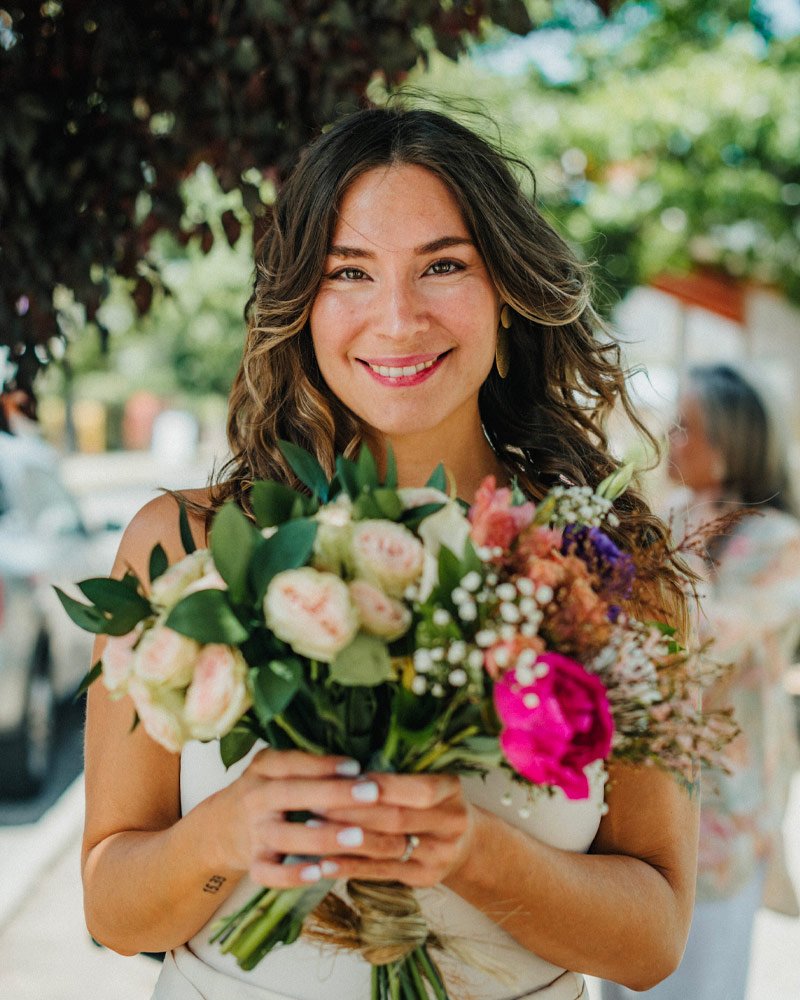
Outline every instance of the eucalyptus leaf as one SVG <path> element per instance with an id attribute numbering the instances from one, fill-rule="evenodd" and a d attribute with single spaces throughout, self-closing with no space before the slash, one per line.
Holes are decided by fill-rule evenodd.
<path id="1" fill-rule="evenodd" d="M 228 596 L 224 591 L 210 589 L 189 594 L 173 607 L 166 620 L 166 626 L 200 643 L 219 643 L 229 645 L 237 645 L 245 641 L 249 635 L 248 631 L 234 613 L 229 603 Z"/>
<path id="2" fill-rule="evenodd" d="M 330 678 L 337 683 L 348 686 L 375 686 L 391 679 L 394 675 L 388 648 L 384 640 L 360 632 L 351 643 L 337 655 L 330 666 Z"/>

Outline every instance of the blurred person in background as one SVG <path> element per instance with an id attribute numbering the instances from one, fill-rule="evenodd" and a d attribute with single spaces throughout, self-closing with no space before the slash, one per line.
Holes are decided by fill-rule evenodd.
<path id="1" fill-rule="evenodd" d="M 713 638 L 712 658 L 733 666 L 707 701 L 732 706 L 742 732 L 728 752 L 732 774 L 703 773 L 697 901 L 686 951 L 679 969 L 655 988 L 639 994 L 612 983 L 603 983 L 603 1000 L 651 997 L 657 1000 L 745 1000 L 754 917 L 762 903 L 791 915 L 797 915 L 797 900 L 783 862 L 782 825 L 792 775 L 800 757 L 790 695 L 785 684 L 786 672 L 800 640 L 800 520 L 790 481 L 787 454 L 761 395 L 740 373 L 725 364 L 694 368 L 688 374 L 669 441 L 669 475 L 681 488 L 681 501 L 672 507 L 681 535 L 700 528 L 736 507 L 758 512 L 742 518 L 727 534 L 710 537 L 696 568 L 702 579 L 701 638 Z"/>

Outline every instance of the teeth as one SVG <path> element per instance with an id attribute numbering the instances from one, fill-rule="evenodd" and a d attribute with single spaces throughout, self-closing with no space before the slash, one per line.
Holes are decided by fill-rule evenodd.
<path id="1" fill-rule="evenodd" d="M 411 376 L 432 367 L 436 359 L 430 361 L 412 366 L 398 367 L 391 367 L 379 365 L 374 365 L 367 362 L 372 370 L 384 377 L 394 378 Z"/>

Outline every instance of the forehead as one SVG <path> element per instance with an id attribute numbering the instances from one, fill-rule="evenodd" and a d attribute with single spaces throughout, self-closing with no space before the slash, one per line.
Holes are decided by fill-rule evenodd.
<path id="1" fill-rule="evenodd" d="M 332 242 L 349 246 L 367 244 L 371 250 L 403 251 L 412 249 L 443 236 L 462 236 L 469 239 L 469 233 L 454 195 L 443 181 L 430 170 L 417 165 L 402 164 L 371 169 L 358 177 L 346 190 L 340 204 Z"/>

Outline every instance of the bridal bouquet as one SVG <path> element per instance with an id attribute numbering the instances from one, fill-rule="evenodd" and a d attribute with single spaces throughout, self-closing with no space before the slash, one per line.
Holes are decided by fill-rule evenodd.
<path id="1" fill-rule="evenodd" d="M 69 615 L 83 628 L 110 636 L 101 660 L 87 676 L 86 685 L 100 676 L 113 696 L 129 695 L 145 731 L 174 753 L 188 740 L 217 740 L 226 766 L 242 758 L 260 738 L 275 747 L 345 755 L 358 761 L 363 771 L 482 773 L 499 766 L 533 791 L 559 789 L 571 800 L 589 796 L 587 766 L 597 760 L 653 761 L 689 782 L 700 762 L 717 763 L 734 727 L 727 715 L 704 716 L 697 692 L 715 677 L 677 644 L 668 625 L 636 620 L 626 609 L 635 593 L 638 556 L 619 549 L 605 529 L 617 526 L 612 502 L 626 487 L 631 471 L 622 469 L 595 488 L 557 486 L 538 505 L 487 478 L 470 508 L 449 497 L 441 465 L 423 489 L 399 489 L 392 456 L 382 482 L 368 448 L 354 462 L 339 456 L 332 482 L 307 452 L 284 441 L 282 451 L 308 494 L 268 480 L 252 484 L 252 520 L 230 501 L 214 517 L 208 550 L 196 550 L 182 509 L 180 524 L 186 557 L 170 567 L 159 545 L 151 552 L 149 593 L 134 575 L 80 582 L 87 605 L 58 592 Z M 426 926 L 411 889 L 399 883 L 349 882 L 344 893 L 325 880 L 310 887 L 259 891 L 241 910 L 218 921 L 214 938 L 248 970 L 278 944 L 290 944 L 302 933 L 333 946 L 358 949 L 373 966 L 372 1000 L 447 998 L 446 985 L 431 953 L 448 941 Z"/>

